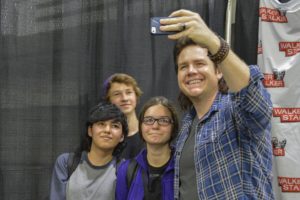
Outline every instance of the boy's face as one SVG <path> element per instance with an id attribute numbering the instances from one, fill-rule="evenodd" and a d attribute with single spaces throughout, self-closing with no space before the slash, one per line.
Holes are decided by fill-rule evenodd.
<path id="1" fill-rule="evenodd" d="M 92 139 L 92 147 L 90 148 L 95 148 L 107 151 L 113 151 L 118 144 L 124 140 L 124 137 L 121 122 L 114 120 L 116 119 L 112 119 L 110 120 L 94 122 L 92 125 L 88 127 L 88 133 L 89 135 Z"/>
<path id="2" fill-rule="evenodd" d="M 113 82 L 115 83 L 112 83 L 110 88 L 108 92 L 109 100 L 110 102 L 114 104 L 126 115 L 131 114 L 129 113 L 135 112 L 135 110 L 137 103 L 137 96 L 132 86 L 121 83 Z"/>

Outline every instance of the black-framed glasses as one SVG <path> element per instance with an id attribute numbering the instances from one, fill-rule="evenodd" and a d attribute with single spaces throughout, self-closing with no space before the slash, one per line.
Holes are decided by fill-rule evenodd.
<path id="1" fill-rule="evenodd" d="M 162 126 L 167 126 L 173 123 L 173 120 L 166 116 L 164 117 L 155 118 L 150 116 L 145 117 L 143 119 L 143 123 L 147 125 L 152 125 L 157 121 L 158 124 Z"/>

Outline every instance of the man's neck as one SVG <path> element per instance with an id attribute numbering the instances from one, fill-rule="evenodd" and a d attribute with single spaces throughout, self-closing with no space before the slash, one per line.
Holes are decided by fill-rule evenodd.
<path id="1" fill-rule="evenodd" d="M 209 96 L 196 98 L 191 99 L 192 102 L 195 109 L 197 113 L 198 118 L 201 119 L 210 109 L 217 95 L 218 91 L 216 91 L 216 92 Z"/>
<path id="2" fill-rule="evenodd" d="M 134 134 L 138 132 L 138 123 L 139 123 L 135 112 L 131 112 L 133 113 L 130 113 L 126 115 L 127 119 L 128 127 L 129 131 L 128 132 L 128 136 L 134 135 Z"/>

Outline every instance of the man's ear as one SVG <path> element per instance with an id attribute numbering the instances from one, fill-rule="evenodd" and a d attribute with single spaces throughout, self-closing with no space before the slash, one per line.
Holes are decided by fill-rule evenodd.
<path id="1" fill-rule="evenodd" d="M 216 73 L 218 81 L 219 80 L 221 80 L 223 76 L 222 72 L 218 69 L 220 68 L 216 68 Z"/>

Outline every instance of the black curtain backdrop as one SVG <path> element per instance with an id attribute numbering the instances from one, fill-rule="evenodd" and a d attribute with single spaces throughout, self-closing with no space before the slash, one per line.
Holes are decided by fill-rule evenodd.
<path id="1" fill-rule="evenodd" d="M 177 80 L 173 65 L 172 50 L 174 43 L 163 36 L 150 36 L 149 18 L 153 16 L 168 16 L 172 11 L 182 8 L 188 9 L 198 12 L 214 31 L 224 36 L 225 24 L 226 0 L 166 0 L 162 1 L 154 0 L 0 0 L 0 105 L 1 109 L 0 120 L 0 200 L 35 200 L 46 199 L 49 191 L 49 185 L 53 165 L 56 158 L 61 153 L 74 150 L 78 143 L 83 130 L 88 108 L 97 103 L 102 94 L 102 82 L 113 73 L 120 72 L 128 73 L 136 78 L 144 93 L 140 100 L 139 107 L 151 96 L 162 95 L 176 102 L 178 91 Z M 258 0 L 238 0 L 236 23 L 233 30 L 234 38 L 234 48 L 241 57 L 249 64 L 256 63 L 256 53 L 258 14 Z"/>

